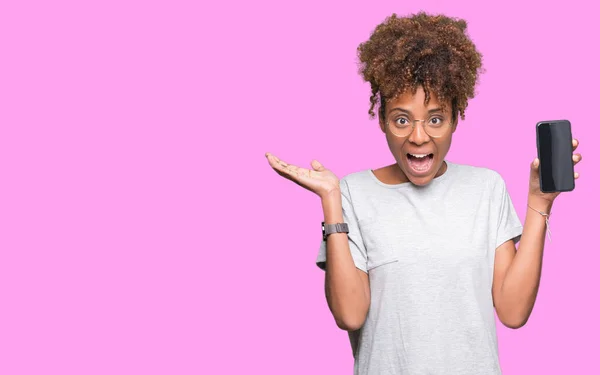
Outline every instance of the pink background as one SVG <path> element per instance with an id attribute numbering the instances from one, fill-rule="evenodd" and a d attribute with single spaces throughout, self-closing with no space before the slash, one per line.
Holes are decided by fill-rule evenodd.
<path id="1" fill-rule="evenodd" d="M 321 207 L 317 197 L 274 173 L 263 156 L 268 150 L 288 162 L 305 166 L 315 157 L 341 177 L 351 172 L 386 165 L 393 160 L 377 124 L 368 120 L 369 88 L 357 75 L 356 48 L 386 16 L 426 10 L 467 19 L 470 34 L 484 56 L 485 73 L 456 135 L 448 160 L 496 169 L 505 179 L 520 217 L 525 218 L 529 163 L 535 155 L 535 123 L 540 120 L 569 118 L 584 157 L 576 190 L 558 197 L 552 219 L 553 242 L 546 246 L 540 295 L 528 325 L 517 331 L 499 326 L 500 359 L 505 374 L 598 374 L 599 307 L 597 300 L 599 249 L 597 242 L 599 202 L 597 196 L 599 147 L 593 147 L 599 136 L 598 7 L 590 2 L 507 1 L 501 2 L 430 1 L 322 2 L 313 0 L 300 2 L 265 1 L 212 3 L 172 1 L 3 1 L 0 12 L 0 374 L 351 374 L 352 358 L 346 333 L 337 328 L 324 300 L 323 273 L 314 264 L 320 240 Z"/>

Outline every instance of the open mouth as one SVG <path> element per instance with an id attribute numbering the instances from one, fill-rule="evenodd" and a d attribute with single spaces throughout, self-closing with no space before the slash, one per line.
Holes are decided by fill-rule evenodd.
<path id="1" fill-rule="evenodd" d="M 415 154 L 407 153 L 407 158 L 409 167 L 416 173 L 421 174 L 419 173 L 424 173 L 428 172 L 431 167 L 433 163 L 434 156 L 432 153 L 428 154 Z"/>

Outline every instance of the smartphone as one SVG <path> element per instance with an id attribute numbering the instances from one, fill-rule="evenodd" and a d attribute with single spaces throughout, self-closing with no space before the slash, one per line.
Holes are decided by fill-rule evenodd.
<path id="1" fill-rule="evenodd" d="M 568 120 L 554 120 L 552 121 L 544 121 L 538 122 L 536 128 L 538 157 L 540 161 L 540 166 L 539 170 L 540 178 L 540 190 L 545 193 L 554 192 L 562 192 L 574 190 L 575 185 L 574 174 L 574 164 L 572 160 L 573 151 L 571 125 Z"/>

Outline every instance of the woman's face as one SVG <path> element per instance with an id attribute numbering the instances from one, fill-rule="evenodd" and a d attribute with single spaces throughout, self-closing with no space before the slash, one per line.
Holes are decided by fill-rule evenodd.
<path id="1" fill-rule="evenodd" d="M 446 167 L 443 162 L 449 150 L 453 134 L 456 128 L 456 121 L 450 124 L 447 131 L 440 137 L 432 138 L 423 130 L 428 118 L 437 115 L 449 122 L 452 121 L 451 105 L 447 102 L 445 112 L 441 111 L 437 98 L 432 92 L 429 103 L 425 105 L 425 92 L 420 85 L 414 95 L 410 91 L 385 102 L 385 119 L 380 118 L 380 127 L 385 134 L 390 149 L 399 167 L 398 172 L 402 180 L 411 182 L 416 185 L 427 185 L 431 180 L 445 172 Z M 411 120 L 427 120 L 417 122 L 409 136 L 399 137 L 394 135 L 386 124 L 386 119 L 391 121 L 400 117 Z"/>

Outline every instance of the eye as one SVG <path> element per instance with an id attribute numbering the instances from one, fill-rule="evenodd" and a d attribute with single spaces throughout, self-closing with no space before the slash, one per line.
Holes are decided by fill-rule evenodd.
<path id="1" fill-rule="evenodd" d="M 398 126 L 405 126 L 409 124 L 409 120 L 407 118 L 403 117 L 400 117 L 394 120 L 394 124 Z"/>
<path id="2" fill-rule="evenodd" d="M 432 125 L 437 126 L 441 126 L 444 122 L 443 118 L 439 117 L 434 117 L 430 119 L 429 123 Z"/>

